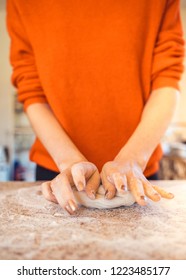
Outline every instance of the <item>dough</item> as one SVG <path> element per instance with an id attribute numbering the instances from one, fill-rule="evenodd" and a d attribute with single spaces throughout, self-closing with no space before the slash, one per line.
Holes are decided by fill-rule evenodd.
<path id="1" fill-rule="evenodd" d="M 114 198 L 110 200 L 106 199 L 104 195 L 105 193 L 105 191 L 102 185 L 101 185 L 98 190 L 95 201 L 88 198 L 85 192 L 79 192 L 75 190 L 74 189 L 74 193 L 77 203 L 84 206 L 88 208 L 92 208 L 105 209 L 114 208 L 122 206 L 130 206 L 135 203 L 135 200 L 132 194 L 128 191 L 124 194 L 117 192 L 115 197 Z"/>
<path id="2" fill-rule="evenodd" d="M 75 198 L 78 205 L 87 207 L 88 208 L 109 209 L 118 207 L 123 206 L 130 206 L 135 203 L 135 200 L 132 194 L 128 191 L 124 194 L 119 193 L 117 192 L 115 197 L 111 200 L 107 200 L 104 195 L 105 191 L 102 185 L 101 185 L 98 190 L 95 201 L 88 198 L 85 192 L 78 192 L 75 188 L 73 189 Z M 38 186 L 33 186 L 35 187 L 30 187 L 21 189 L 18 191 L 17 196 L 19 202 L 26 207 L 30 207 L 38 209 L 43 208 L 44 208 L 50 205 L 54 205 L 54 204 L 48 201 L 42 196 L 41 192 L 41 188 Z"/>

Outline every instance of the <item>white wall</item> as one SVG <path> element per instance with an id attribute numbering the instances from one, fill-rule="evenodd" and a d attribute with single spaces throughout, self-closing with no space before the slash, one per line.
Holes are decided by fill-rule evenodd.
<path id="1" fill-rule="evenodd" d="M 0 0 L 0 145 L 8 145 L 10 149 L 12 149 L 13 141 L 13 94 L 14 90 L 10 83 L 11 69 L 10 65 L 9 64 L 9 38 L 6 30 L 5 17 L 6 17 L 5 10 L 5 2 L 4 0 Z"/>

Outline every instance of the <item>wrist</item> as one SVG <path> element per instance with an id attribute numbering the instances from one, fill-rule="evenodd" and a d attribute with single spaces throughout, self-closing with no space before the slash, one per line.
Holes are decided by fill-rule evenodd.
<path id="1" fill-rule="evenodd" d="M 61 159 L 57 165 L 60 172 L 64 171 L 65 169 L 70 168 L 73 164 L 84 161 L 88 161 L 87 160 L 83 155 L 73 155 L 73 156 L 67 159 Z"/>
<path id="2" fill-rule="evenodd" d="M 119 162 L 123 162 L 127 163 L 132 166 L 137 166 L 143 172 L 145 169 L 148 162 L 149 158 L 145 153 L 136 153 L 128 151 L 122 150 L 121 150 L 114 159 L 114 161 Z"/>

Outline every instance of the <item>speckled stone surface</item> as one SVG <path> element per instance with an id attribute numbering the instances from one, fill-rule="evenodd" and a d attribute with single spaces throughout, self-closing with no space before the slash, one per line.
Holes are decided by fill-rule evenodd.
<path id="1" fill-rule="evenodd" d="M 12 182 L 4 183 L 0 183 L 0 259 L 83 259 L 81 260 L 91 259 L 186 259 L 186 181 L 158 181 L 157 184 L 174 193 L 176 197 L 172 200 L 167 200 L 163 199 L 158 203 L 149 202 L 146 207 L 141 207 L 135 204 L 129 207 L 125 207 L 109 210 L 102 210 L 88 209 L 81 207 L 75 216 L 70 216 L 58 206 L 45 200 L 40 193 L 33 192 L 32 186 L 36 186 L 36 183 L 18 183 Z M 21 191 L 22 188 L 27 191 Z"/>

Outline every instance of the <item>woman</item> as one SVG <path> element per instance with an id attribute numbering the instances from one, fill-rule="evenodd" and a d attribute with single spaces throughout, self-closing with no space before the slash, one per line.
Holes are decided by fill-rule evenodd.
<path id="1" fill-rule="evenodd" d="M 58 203 L 71 214 L 78 210 L 71 187 L 75 185 L 79 191 L 86 191 L 89 198 L 94 199 L 101 180 L 105 190 L 106 199 L 111 199 L 115 196 L 116 190 L 124 192 L 128 189 L 132 192 L 138 204 L 146 205 L 145 196 L 157 202 L 161 197 L 171 198 L 174 196 L 151 184 L 148 180 L 157 178 L 157 172 L 162 153 L 159 143 L 172 118 L 179 96 L 179 88 L 178 83 L 183 70 L 184 44 L 179 9 L 179 0 L 126 1 L 120 0 L 104 0 L 100 1 L 84 0 L 53 1 L 13 0 L 7 0 L 7 24 L 11 40 L 11 63 L 13 67 L 12 83 L 18 88 L 18 100 L 23 103 L 25 111 L 32 125 L 37 137 L 30 153 L 30 159 L 37 163 L 36 180 L 48 180 L 42 186 L 43 194 L 46 199 Z"/>

